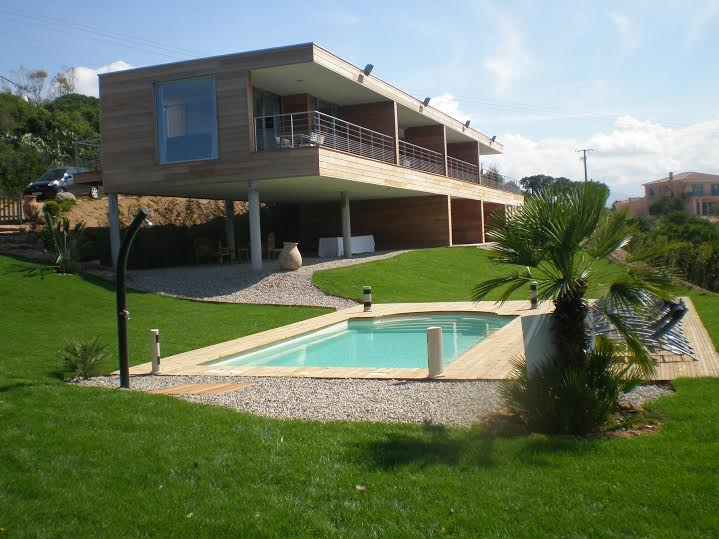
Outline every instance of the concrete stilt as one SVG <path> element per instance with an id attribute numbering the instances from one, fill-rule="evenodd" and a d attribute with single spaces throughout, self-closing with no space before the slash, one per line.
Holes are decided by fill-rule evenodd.
<path id="1" fill-rule="evenodd" d="M 259 194 L 257 190 L 257 184 L 255 180 L 250 180 L 248 187 L 249 221 L 250 229 L 250 241 L 251 245 L 250 254 L 252 269 L 255 271 L 262 271 L 262 240 L 260 220 L 260 211 Z"/>
<path id="2" fill-rule="evenodd" d="M 235 240 L 234 217 L 234 201 L 230 200 L 225 200 L 225 225 L 226 241 L 227 247 L 231 249 L 234 254 L 235 248 Z"/>
<path id="3" fill-rule="evenodd" d="M 110 228 L 110 244 L 113 267 L 117 267 L 117 261 L 121 242 L 119 213 L 118 196 L 117 194 L 108 194 L 108 216 Z"/>
<path id="4" fill-rule="evenodd" d="M 350 208 L 350 200 L 347 192 L 342 192 L 341 197 L 342 208 L 341 213 L 342 226 L 343 242 L 344 258 L 352 258 L 352 244 L 351 231 Z"/>

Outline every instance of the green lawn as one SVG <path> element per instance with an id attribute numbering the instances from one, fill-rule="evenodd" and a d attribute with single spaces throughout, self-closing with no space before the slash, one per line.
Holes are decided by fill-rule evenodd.
<path id="1" fill-rule="evenodd" d="M 0 536 L 181 536 L 185 537 L 248 536 L 504 536 L 508 537 L 579 536 L 705 537 L 719 534 L 719 516 L 714 505 L 719 494 L 719 381 L 706 379 L 677 382 L 678 393 L 650 406 L 665 419 L 658 434 L 625 440 L 495 436 L 486 430 L 340 422 L 326 424 L 265 419 L 210 406 L 195 405 L 171 397 L 65 385 L 57 378 L 55 353 L 66 335 L 100 335 L 109 342 L 114 334 L 114 295 L 101 284 L 73 276 L 28 276 L 21 271 L 33 265 L 0 256 L 0 479 Z M 132 362 L 144 361 L 147 327 L 159 326 L 163 332 L 163 350 L 168 354 L 318 314 L 322 310 L 201 304 L 143 294 L 130 295 Z M 706 295 L 696 302 L 710 329 L 719 324 L 719 301 Z"/>
<path id="2" fill-rule="evenodd" d="M 361 298 L 363 285 L 372 285 L 374 301 L 378 303 L 432 301 L 470 301 L 473 286 L 483 280 L 503 276 L 512 267 L 495 264 L 489 258 L 489 251 L 470 247 L 438 248 L 417 250 L 379 261 L 316 272 L 313 277 L 313 284 L 330 294 L 355 299 Z M 529 299 L 529 290 L 518 290 L 512 295 L 512 299 Z M 606 262 L 605 269 L 622 272 L 622 267 Z M 496 299 L 500 296 L 496 292 L 487 299 Z"/>

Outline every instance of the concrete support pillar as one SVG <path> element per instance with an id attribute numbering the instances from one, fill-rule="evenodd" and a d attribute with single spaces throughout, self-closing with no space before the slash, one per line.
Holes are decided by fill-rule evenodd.
<path id="1" fill-rule="evenodd" d="M 113 267 L 117 267 L 117 261 L 121 242 L 120 225 L 119 213 L 118 194 L 108 194 L 108 216 L 110 228 L 110 244 Z"/>
<path id="2" fill-rule="evenodd" d="M 228 248 L 232 249 L 233 254 L 235 251 L 235 239 L 234 216 L 234 201 L 230 200 L 225 200 L 225 223 L 226 243 Z"/>
<path id="3" fill-rule="evenodd" d="M 482 199 L 480 202 L 481 230 L 481 242 L 484 243 L 486 242 L 485 221 L 484 207 L 484 203 Z"/>
<path id="4" fill-rule="evenodd" d="M 342 192 L 341 197 L 341 216 L 342 226 L 343 242 L 344 258 L 352 258 L 352 244 L 351 231 L 350 208 L 350 200 L 347 192 Z"/>
<path id="5" fill-rule="evenodd" d="M 252 269 L 255 271 L 262 271 L 262 240 L 260 220 L 260 211 L 259 194 L 257 190 L 257 185 L 255 180 L 250 180 L 248 188 L 249 222 L 250 228 L 250 241 L 251 245 L 250 254 Z"/>
<path id="6" fill-rule="evenodd" d="M 447 194 L 447 213 L 448 235 L 448 246 L 453 246 L 453 224 L 452 207 L 451 196 Z"/>

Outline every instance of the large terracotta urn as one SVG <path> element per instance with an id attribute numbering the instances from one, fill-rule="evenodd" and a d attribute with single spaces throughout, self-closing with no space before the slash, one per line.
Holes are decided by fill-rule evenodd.
<path id="1" fill-rule="evenodd" d="M 293 242 L 283 242 L 283 248 L 278 257 L 278 263 L 280 268 L 286 270 L 298 270 L 302 265 L 302 258 L 298 248 L 298 244 Z"/>
<path id="2" fill-rule="evenodd" d="M 35 196 L 27 195 L 23 197 L 23 211 L 26 218 L 32 222 L 33 221 L 37 220 L 38 216 L 40 216 L 42 209 L 42 205 L 37 201 Z"/>

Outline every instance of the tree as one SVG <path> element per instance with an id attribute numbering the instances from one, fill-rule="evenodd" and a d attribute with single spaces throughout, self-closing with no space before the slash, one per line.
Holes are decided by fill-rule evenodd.
<path id="1" fill-rule="evenodd" d="M 22 65 L 18 70 L 14 71 L 13 75 L 16 79 L 19 86 L 17 92 L 21 97 L 25 97 L 37 106 L 43 102 L 45 93 L 45 84 L 48 74 L 44 69 L 29 70 Z"/>
<path id="2" fill-rule="evenodd" d="M 79 141 L 97 141 L 99 137 L 99 110 L 97 98 L 74 94 L 68 94 L 50 101 L 44 101 L 37 107 L 20 96 L 9 93 L 0 93 L 0 188 L 9 193 L 19 194 L 29 182 L 35 179 L 46 169 L 52 166 L 70 165 L 74 160 L 75 143 Z"/>
<path id="3" fill-rule="evenodd" d="M 555 180 L 552 176 L 541 174 L 524 177 L 520 180 L 521 187 L 531 195 L 537 194 L 540 191 L 549 188 Z"/>
<path id="4" fill-rule="evenodd" d="M 677 211 L 685 211 L 688 198 L 688 193 L 677 194 L 672 193 L 663 196 L 652 203 L 649 207 L 649 215 L 665 215 Z"/>
<path id="5" fill-rule="evenodd" d="M 524 267 L 509 272 L 506 276 L 483 281 L 474 287 L 473 300 L 480 300 L 496 289 L 501 289 L 500 301 L 506 301 L 515 290 L 525 287 L 534 279 L 538 282 L 540 300 L 555 303 L 550 325 L 556 352 L 547 362 L 545 371 L 537 379 L 540 387 L 528 385 L 526 367 L 516 376 L 511 390 L 517 398 L 533 391 L 539 402 L 549 403 L 562 401 L 563 406 L 552 410 L 556 417 L 550 417 L 541 428 L 553 431 L 583 433 L 601 423 L 618 398 L 617 392 L 636 379 L 637 372 L 645 375 L 653 371 L 653 363 L 646 349 L 623 318 L 616 314 L 626 308 L 639 313 L 650 309 L 657 299 L 670 300 L 673 275 L 664 266 L 648 262 L 661 254 L 660 250 L 634 252 L 626 258 L 626 272 L 602 264 L 610 254 L 629 243 L 631 235 L 625 212 L 610 212 L 604 208 L 610 191 L 595 182 L 573 182 L 565 194 L 558 195 L 550 189 L 529 198 L 514 212 L 500 220 L 499 228 L 489 233 L 489 240 L 497 243 L 492 255 L 496 262 Z M 614 363 L 606 361 L 610 346 L 604 343 L 600 352 L 590 352 L 586 294 L 591 282 L 600 299 L 597 304 L 604 314 L 621 332 L 628 346 L 629 360 L 626 370 L 618 370 Z M 594 406 L 610 383 L 617 389 L 608 395 L 609 405 L 593 414 Z"/>
<path id="6" fill-rule="evenodd" d="M 483 172 L 483 177 L 493 182 L 500 183 L 500 184 L 504 182 L 504 177 L 500 173 L 498 168 L 496 165 L 492 164 L 487 170 Z"/>
<path id="7" fill-rule="evenodd" d="M 50 94 L 52 98 L 56 98 L 68 95 L 74 93 L 75 89 L 75 68 L 65 66 L 65 67 L 52 78 L 50 89 Z"/>
<path id="8" fill-rule="evenodd" d="M 548 175 L 541 174 L 524 177 L 520 180 L 520 184 L 524 190 L 528 192 L 531 196 L 535 195 L 541 191 L 551 189 L 555 195 L 560 194 L 567 194 L 576 182 L 570 178 L 564 177 L 553 177 Z M 601 182 L 592 181 L 590 182 L 604 187 L 609 190 L 608 186 Z"/>

